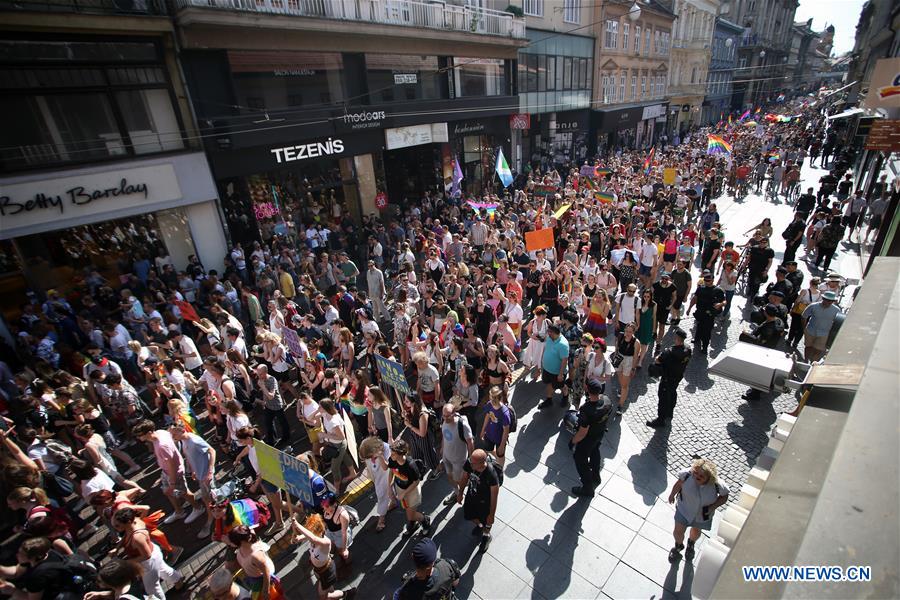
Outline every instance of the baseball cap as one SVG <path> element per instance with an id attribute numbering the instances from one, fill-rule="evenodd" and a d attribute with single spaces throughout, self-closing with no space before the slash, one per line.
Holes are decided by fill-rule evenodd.
<path id="1" fill-rule="evenodd" d="M 602 384 L 595 380 L 589 380 L 586 387 L 588 392 L 594 394 L 598 394 L 602 392 L 603 388 Z"/>
<path id="2" fill-rule="evenodd" d="M 777 316 L 778 312 L 778 311 L 777 307 L 773 304 L 767 304 L 765 308 L 765 314 L 773 316 Z"/>
<path id="3" fill-rule="evenodd" d="M 662 273 L 661 273 L 660 277 L 664 279 L 670 279 L 670 275 L 668 272 L 664 272 Z"/>
<path id="4" fill-rule="evenodd" d="M 783 299 L 785 296 L 783 292 L 777 290 L 773 290 L 769 295 L 778 297 Z"/>
<path id="5" fill-rule="evenodd" d="M 435 563 L 437 556 L 437 549 L 434 541 L 430 538 L 424 538 L 413 547 L 412 554 L 413 561 L 417 567 L 424 567 L 429 566 Z"/>

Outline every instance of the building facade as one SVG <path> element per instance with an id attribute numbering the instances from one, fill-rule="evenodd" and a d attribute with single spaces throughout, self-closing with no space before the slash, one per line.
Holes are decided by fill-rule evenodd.
<path id="1" fill-rule="evenodd" d="M 707 81 L 706 97 L 703 102 L 701 116 L 701 124 L 706 125 L 713 124 L 727 117 L 731 110 L 731 98 L 733 90 L 733 80 L 736 63 L 737 49 L 744 29 L 722 18 L 716 18 L 712 44 L 710 54 L 710 63 Z"/>
<path id="2" fill-rule="evenodd" d="M 199 141 L 175 55 L 172 22 L 165 2 L 150 0 L 124 8 L 103 3 L 53 2 L 51 12 L 45 2 L 4 3 L 0 9 L 0 55 L 4 92 L 0 102 L 4 116 L 4 141 L 0 155 L 0 312 L 15 312 L 30 291 L 39 298 L 51 287 L 65 294 L 76 290 L 92 268 L 109 281 L 142 271 L 141 266 L 166 256 L 177 271 L 185 268 L 190 255 L 197 255 L 207 268 L 221 269 L 227 246 L 213 179 Z"/>
<path id="3" fill-rule="evenodd" d="M 806 93 L 815 88 L 817 79 L 815 75 L 817 64 L 821 62 L 817 54 L 817 48 L 820 36 L 812 29 L 812 17 L 806 22 L 795 23 L 792 28 L 792 36 L 788 62 L 788 72 L 791 77 L 793 91 L 797 93 Z"/>
<path id="4" fill-rule="evenodd" d="M 518 52 L 518 83 L 520 123 L 529 127 L 511 131 L 514 142 L 515 164 L 520 169 L 526 161 L 533 168 L 543 169 L 584 161 L 588 151 L 588 135 L 594 68 L 594 40 L 590 23 L 592 11 L 586 2 L 567 2 L 563 5 L 553 1 L 533 0 L 520 0 L 527 27 L 526 34 L 529 44 Z M 577 33 L 564 33 L 577 29 Z"/>
<path id="5" fill-rule="evenodd" d="M 375 197 L 384 193 L 392 211 L 420 200 L 425 193 L 445 191 L 451 182 L 454 159 L 462 165 L 464 190 L 474 193 L 500 189 L 493 170 L 498 148 L 511 155 L 510 116 L 518 112 L 516 60 L 519 48 L 526 44 L 524 18 L 486 6 L 418 2 L 388 3 L 243 3 L 178 0 L 175 18 L 181 34 L 183 64 L 198 118 L 216 134 L 206 139 L 206 147 L 233 237 L 248 241 L 288 232 L 311 222 L 318 210 L 359 217 L 377 211 Z"/>
<path id="6" fill-rule="evenodd" d="M 674 15 L 665 4 L 656 0 L 634 2 L 610 0 L 594 5 L 593 21 L 597 40 L 595 47 L 594 104 L 591 116 L 590 149 L 600 154 L 619 148 L 644 148 L 653 144 L 662 134 L 668 104 L 666 100 L 670 53 Z"/>
<path id="7" fill-rule="evenodd" d="M 793 36 L 794 16 L 799 0 L 733 0 L 722 5 L 721 16 L 745 28 L 738 51 L 737 75 L 732 109 L 742 110 L 775 100 L 780 94 L 789 92 L 793 73 L 788 63 Z"/>
<path id="8" fill-rule="evenodd" d="M 703 123 L 703 103 L 706 95 L 716 17 L 720 7 L 720 0 L 675 0 L 673 6 L 676 17 L 673 27 L 672 54 L 670 68 L 670 99 L 669 130 L 671 134 L 683 133 L 689 128 Z"/>

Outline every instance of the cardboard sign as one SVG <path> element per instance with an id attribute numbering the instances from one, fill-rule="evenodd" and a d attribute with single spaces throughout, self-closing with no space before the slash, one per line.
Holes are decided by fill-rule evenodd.
<path id="1" fill-rule="evenodd" d="M 677 174 L 677 170 L 674 168 L 665 168 L 663 172 L 663 183 L 666 185 L 673 185 L 675 182 Z"/>
<path id="2" fill-rule="evenodd" d="M 309 474 L 309 468 L 306 463 L 258 440 L 254 440 L 254 445 L 257 455 L 261 478 L 269 483 L 287 491 L 308 505 L 313 505 L 313 498 Z"/>
<path id="3" fill-rule="evenodd" d="M 554 237 L 552 228 L 546 228 L 525 233 L 526 250 L 530 252 L 554 247 Z"/>
<path id="4" fill-rule="evenodd" d="M 411 390 L 406 379 L 402 364 L 376 354 L 375 357 L 379 372 L 384 383 L 392 387 L 402 394 L 410 394 Z"/>
<path id="5" fill-rule="evenodd" d="M 189 302 L 182 300 L 176 300 L 175 303 L 181 312 L 182 318 L 189 321 L 195 322 L 199 322 L 200 318 L 198 314 L 194 308 Z"/>
<path id="6" fill-rule="evenodd" d="M 293 356 L 299 360 L 306 360 L 299 336 L 296 331 L 287 327 L 282 327 L 282 337 L 288 349 Z"/>

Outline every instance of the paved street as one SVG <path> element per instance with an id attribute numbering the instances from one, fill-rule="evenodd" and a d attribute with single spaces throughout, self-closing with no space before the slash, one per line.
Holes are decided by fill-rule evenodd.
<path id="1" fill-rule="evenodd" d="M 656 415 L 656 382 L 648 381 L 645 368 L 633 380 L 631 402 L 623 419 L 613 422 L 601 448 L 605 459 L 602 484 L 594 500 L 576 499 L 567 492 L 578 480 L 567 444 L 570 436 L 559 427 L 560 408 L 539 413 L 534 409 L 543 392 L 539 383 L 513 385 L 512 402 L 519 416 L 519 431 L 511 437 L 505 483 L 500 495 L 493 543 L 485 556 L 477 553 L 477 543 L 457 506 L 446 508 L 440 502 L 450 490 L 445 478 L 423 486 L 423 508 L 434 518 L 434 537 L 443 556 L 455 559 L 464 571 L 458 596 L 496 600 L 520 598 L 547 599 L 688 597 L 693 573 L 691 563 L 668 564 L 667 553 L 672 543 L 673 508 L 665 501 L 676 473 L 687 467 L 695 453 L 715 461 L 735 500 L 779 413 L 794 408 L 797 399 L 787 394 L 751 404 L 740 399 L 743 386 L 708 374 L 707 363 L 738 337 L 745 300 L 737 296 L 728 319 L 719 320 L 708 357 L 695 356 L 679 389 L 679 400 L 671 428 L 652 430 L 643 423 Z M 413 568 L 408 554 L 415 541 L 400 536 L 405 519 L 397 510 L 390 514 L 386 530 L 377 534 L 371 517 L 375 494 L 370 490 L 357 505 L 365 524 L 357 531 L 352 548 L 352 563 L 339 568 L 340 586 L 359 585 L 362 598 L 390 598 L 405 573 Z M 773 223 L 777 265 L 784 246 L 779 234 L 791 219 L 792 210 L 782 203 L 771 204 L 752 194 L 740 204 L 726 197 L 716 200 L 729 240 L 744 243 L 744 232 L 767 216 Z M 285 536 L 274 542 L 273 555 L 290 597 L 313 598 L 315 593 L 305 547 L 290 547 Z M 185 542 L 193 556 L 179 566 L 191 575 L 194 589 L 221 563 L 224 548 L 217 543 L 198 548 L 191 529 L 175 533 L 176 543 Z M 859 278 L 860 268 L 856 245 L 843 245 L 832 268 L 853 281 Z M 824 170 L 804 168 L 804 188 L 816 183 Z M 799 260 L 806 277 L 811 277 L 800 250 Z M 693 318 L 685 318 L 681 326 L 692 330 Z"/>

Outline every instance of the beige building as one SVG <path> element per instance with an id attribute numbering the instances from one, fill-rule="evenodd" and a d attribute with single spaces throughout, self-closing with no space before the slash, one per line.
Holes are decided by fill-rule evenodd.
<path id="1" fill-rule="evenodd" d="M 669 127 L 671 133 L 682 132 L 692 126 L 700 124 L 703 103 L 706 93 L 708 74 L 715 23 L 721 4 L 720 0 L 674 0 L 673 7 L 676 17 L 673 27 L 673 38 L 670 68 L 670 102 Z"/>
<path id="2" fill-rule="evenodd" d="M 592 141 L 598 153 L 620 148 L 638 148 L 650 146 L 661 134 L 667 111 L 666 97 L 672 29 L 674 15 L 663 2 L 656 0 L 608 0 L 595 5 L 593 18 L 595 37 L 594 101 L 591 119 Z"/>

